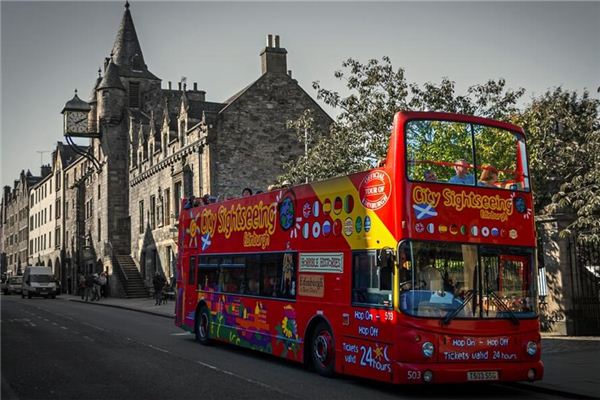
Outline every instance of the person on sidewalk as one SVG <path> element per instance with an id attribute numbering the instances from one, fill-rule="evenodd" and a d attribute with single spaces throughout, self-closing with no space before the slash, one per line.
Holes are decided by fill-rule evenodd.
<path id="1" fill-rule="evenodd" d="M 105 272 L 102 272 L 99 277 L 98 279 L 100 287 L 100 296 L 104 298 L 108 297 L 107 296 L 107 278 Z"/>
<path id="2" fill-rule="evenodd" d="M 155 305 L 161 305 L 162 303 L 163 293 L 163 289 L 166 281 L 164 277 L 158 272 L 157 271 L 153 279 L 154 295 L 155 301 Z"/>
<path id="3" fill-rule="evenodd" d="M 85 300 L 86 302 L 92 300 L 93 302 L 93 295 L 94 277 L 90 272 L 85 278 Z"/>
<path id="4" fill-rule="evenodd" d="M 92 297 L 92 301 L 99 301 L 100 299 L 100 293 L 101 287 L 98 273 L 94 273 L 93 276 L 93 282 Z"/>
<path id="5" fill-rule="evenodd" d="M 80 273 L 78 277 L 78 295 L 80 295 L 82 300 L 84 300 L 85 296 L 86 280 L 85 276 L 81 273 Z"/>

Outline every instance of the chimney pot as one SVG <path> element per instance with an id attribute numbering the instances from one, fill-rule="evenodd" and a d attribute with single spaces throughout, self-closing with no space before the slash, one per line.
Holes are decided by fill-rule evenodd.
<path id="1" fill-rule="evenodd" d="M 194 91 L 195 91 L 199 90 L 197 88 L 197 82 L 194 82 L 193 87 L 194 87 Z"/>
<path id="2" fill-rule="evenodd" d="M 279 35 L 275 35 L 275 48 L 279 48 L 280 46 L 280 39 Z"/>
<path id="3" fill-rule="evenodd" d="M 182 83 L 180 82 L 178 82 L 178 87 L 179 91 L 181 91 L 182 85 Z"/>
<path id="4" fill-rule="evenodd" d="M 183 90 L 186 91 L 187 85 L 186 83 L 183 83 Z"/>
<path id="5" fill-rule="evenodd" d="M 286 71 L 288 72 L 288 75 L 291 79 L 292 77 L 292 71 L 290 70 Z"/>
<path id="6" fill-rule="evenodd" d="M 170 81 L 168 81 L 168 89 L 171 90 L 172 88 L 172 82 Z"/>
<path id="7" fill-rule="evenodd" d="M 271 48 L 272 46 L 273 48 L 273 36 L 272 34 L 268 34 L 267 39 L 267 47 Z"/>

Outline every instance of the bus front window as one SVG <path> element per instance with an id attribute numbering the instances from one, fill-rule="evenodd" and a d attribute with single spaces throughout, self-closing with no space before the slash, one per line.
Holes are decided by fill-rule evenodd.
<path id="1" fill-rule="evenodd" d="M 461 122 L 430 120 L 410 120 L 405 127 L 406 149 L 407 163 L 406 167 L 408 178 L 412 181 L 440 182 L 458 185 L 477 186 L 515 190 L 529 190 L 529 182 L 527 172 L 527 160 L 523 135 L 495 127 Z"/>
<path id="2" fill-rule="evenodd" d="M 401 311 L 412 316 L 442 318 L 450 320 L 454 318 L 506 318 L 514 319 L 536 317 L 536 299 L 533 258 L 531 250 L 501 246 L 483 246 L 449 243 L 411 242 L 401 246 L 400 278 L 399 285 Z"/>

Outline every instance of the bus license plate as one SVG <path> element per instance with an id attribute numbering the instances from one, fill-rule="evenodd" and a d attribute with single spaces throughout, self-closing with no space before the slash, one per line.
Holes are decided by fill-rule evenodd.
<path id="1" fill-rule="evenodd" d="M 470 381 L 492 381 L 497 380 L 499 379 L 498 375 L 498 371 L 470 371 L 472 372 L 467 372 L 467 380 Z"/>

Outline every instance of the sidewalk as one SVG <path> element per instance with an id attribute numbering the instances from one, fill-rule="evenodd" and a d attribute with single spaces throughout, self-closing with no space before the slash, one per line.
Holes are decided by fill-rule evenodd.
<path id="1" fill-rule="evenodd" d="M 175 302 L 174 300 L 169 300 L 167 304 L 155 305 L 155 301 L 152 297 L 131 299 L 123 298 L 117 298 L 111 297 L 107 298 L 103 298 L 99 301 L 83 301 L 80 296 L 62 294 L 56 298 L 58 299 L 86 303 L 94 306 L 98 305 L 103 306 L 127 309 L 173 319 L 174 318 Z"/>
<path id="2" fill-rule="evenodd" d="M 589 398 L 600 398 L 600 337 L 577 337 L 555 336 L 542 336 L 542 359 L 545 365 L 545 375 L 543 380 L 532 383 L 518 383 L 536 390 L 570 397 Z M 175 302 L 170 300 L 168 304 L 156 305 L 153 298 L 130 299 L 120 298 L 109 298 L 87 303 L 93 306 L 98 305 L 132 310 L 169 318 L 174 318 Z M 83 302 L 79 296 L 67 295 L 63 294 L 57 298 L 70 301 Z"/>
<path id="3" fill-rule="evenodd" d="M 545 368 L 544 380 L 525 384 L 546 390 L 573 394 L 583 397 L 600 398 L 600 337 L 547 336 L 543 335 L 542 340 L 542 358 Z"/>

